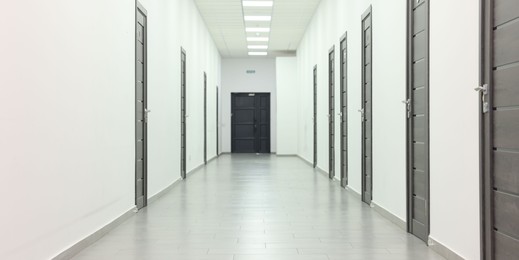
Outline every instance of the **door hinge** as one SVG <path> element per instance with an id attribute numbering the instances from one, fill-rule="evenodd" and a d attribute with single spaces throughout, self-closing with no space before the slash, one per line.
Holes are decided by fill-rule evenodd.
<path id="1" fill-rule="evenodd" d="M 481 93 L 482 105 L 482 112 L 485 113 L 489 112 L 490 106 L 489 108 L 488 96 L 489 88 L 488 84 L 483 84 L 483 85 L 476 88 L 475 87 L 475 91 Z"/>

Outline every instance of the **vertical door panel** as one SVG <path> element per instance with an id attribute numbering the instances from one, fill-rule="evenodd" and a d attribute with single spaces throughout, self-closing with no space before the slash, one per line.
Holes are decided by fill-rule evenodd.
<path id="1" fill-rule="evenodd" d="M 216 110 L 215 108 L 216 114 L 216 143 L 216 156 L 219 156 L 219 89 L 217 85 L 216 90 Z"/>
<path id="2" fill-rule="evenodd" d="M 187 151 L 186 137 L 187 133 L 186 129 L 187 119 L 187 105 L 186 84 L 186 54 L 185 50 L 181 48 L 181 160 L 180 164 L 181 168 L 181 178 L 185 180 L 187 173 L 187 165 L 186 161 Z"/>
<path id="3" fill-rule="evenodd" d="M 347 140 L 348 136 L 347 119 L 347 33 L 341 38 L 340 45 L 340 155 L 341 186 L 345 188 L 348 184 L 348 144 Z"/>
<path id="4" fill-rule="evenodd" d="M 333 46 L 329 53 L 329 64 L 328 62 L 329 70 L 328 74 L 329 78 L 329 112 L 328 116 L 329 120 L 329 178 L 333 179 L 335 175 L 335 51 Z"/>
<path id="5" fill-rule="evenodd" d="M 372 10 L 370 5 L 367 11 L 363 14 L 362 19 L 362 89 L 362 157 L 362 199 L 365 203 L 370 204 L 372 199 L 372 180 L 373 176 L 372 169 L 372 118 L 372 57 Z"/>
<path id="6" fill-rule="evenodd" d="M 317 65 L 315 65 L 313 71 L 313 115 L 312 120 L 313 118 L 313 167 L 316 168 L 317 166 L 317 137 Z"/>
<path id="7" fill-rule="evenodd" d="M 409 76 L 407 94 L 406 113 L 408 122 L 407 139 L 408 161 L 407 166 L 408 190 L 408 231 L 424 241 L 428 241 L 429 227 L 429 121 L 429 103 L 428 99 L 429 87 L 428 81 L 429 53 L 428 25 L 429 21 L 428 8 L 428 0 L 409 0 L 408 7 L 408 78 Z"/>
<path id="8" fill-rule="evenodd" d="M 137 4 L 136 13 L 136 51 L 135 66 L 136 70 L 135 91 L 135 174 L 135 203 L 137 208 L 140 209 L 147 205 L 147 114 L 147 89 L 147 36 L 147 19 L 145 9 L 139 4 Z"/>
<path id="9" fill-rule="evenodd" d="M 484 48 L 481 54 L 482 63 L 481 80 L 486 89 L 482 89 L 480 98 L 482 102 L 481 108 L 482 154 L 483 209 L 484 217 L 482 232 L 484 259 L 516 259 L 519 254 L 519 227 L 518 223 L 519 213 L 519 172 L 518 168 L 519 150 L 519 79 L 518 75 L 519 67 L 519 2 L 512 0 L 483 0 L 482 22 L 483 30 L 482 44 Z"/>
<path id="10" fill-rule="evenodd" d="M 207 76 L 205 72 L 204 73 L 204 164 L 207 164 Z"/>

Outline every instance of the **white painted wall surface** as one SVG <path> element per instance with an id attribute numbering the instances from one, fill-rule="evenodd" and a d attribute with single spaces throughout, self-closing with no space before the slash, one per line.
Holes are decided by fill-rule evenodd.
<path id="1" fill-rule="evenodd" d="M 277 106 L 276 102 L 277 98 L 276 83 L 276 60 L 273 58 L 248 58 L 244 59 L 222 59 L 221 90 L 221 128 L 222 142 L 221 144 L 222 152 L 227 153 L 231 152 L 231 93 L 250 92 L 256 92 L 271 93 L 271 153 L 276 152 L 277 142 Z M 246 70 L 255 70 L 255 74 L 247 74 Z"/>
<path id="2" fill-rule="evenodd" d="M 51 0 L 46 2 L 34 1 L 14 1 L 5 6 L 9 11 L 0 17 L 7 36 L 0 41 L 0 54 L 3 58 L 0 109 L 6 113 L 0 113 L 0 148 L 0 172 L 4 185 L 0 192 L 4 201 L 0 218 L 0 229 L 4 235 L 0 240 L 0 259 L 49 259 L 97 230 L 134 207 L 134 106 L 135 9 L 133 1 L 65 1 Z M 187 142 L 195 146 L 188 151 L 192 158 L 187 167 L 192 168 L 202 162 L 201 111 L 202 71 L 208 71 L 210 86 L 215 86 L 219 80 L 219 56 L 208 34 L 195 6 L 191 0 L 144 2 L 149 16 L 149 83 L 148 87 L 150 115 L 149 134 L 149 196 L 155 194 L 179 177 L 179 145 L 180 45 L 184 46 L 188 53 L 188 80 L 191 115 L 188 131 L 192 133 Z M 209 101 L 214 103 L 214 93 L 210 92 Z M 183 30 L 179 24 L 190 25 Z M 209 158 L 215 153 L 211 148 Z"/>
<path id="3" fill-rule="evenodd" d="M 299 90 L 297 76 L 297 57 L 281 57 L 276 59 L 276 79 L 277 101 L 278 106 L 277 109 L 277 155 L 294 155 L 298 154 L 298 141 L 297 134 L 299 130 L 297 121 L 298 119 L 299 108 L 298 92 Z"/>
<path id="4" fill-rule="evenodd" d="M 148 51 L 148 97 L 150 113 L 148 136 L 149 140 L 148 146 L 149 166 L 149 196 L 156 194 L 175 181 L 180 178 L 180 52 L 181 46 L 186 52 L 187 112 L 189 116 L 186 121 L 187 127 L 187 170 L 189 171 L 203 164 L 204 148 L 204 110 L 203 72 L 207 73 L 207 154 L 208 161 L 216 155 L 216 111 L 216 86 L 220 81 L 220 55 L 209 34 L 195 4 L 192 0 L 171 1 L 163 0 L 157 1 L 145 0 L 141 2 L 148 12 L 148 42 L 149 46 Z"/>
<path id="5" fill-rule="evenodd" d="M 475 260 L 480 259 L 479 240 L 480 229 L 479 220 L 479 147 L 478 95 L 473 89 L 478 86 L 479 70 L 478 50 L 479 46 L 479 2 L 470 0 L 454 1 L 443 0 L 441 1 L 431 1 L 430 50 L 430 103 L 430 132 L 431 210 L 431 237 L 466 259 Z"/>
<path id="6" fill-rule="evenodd" d="M 406 18 L 406 1 L 389 2 L 385 1 L 323 0 L 306 32 L 298 49 L 298 69 L 300 92 L 300 105 L 299 128 L 302 129 L 299 135 L 299 154 L 309 161 L 313 161 L 313 128 L 312 123 L 313 101 L 312 71 L 315 64 L 318 68 L 318 167 L 328 172 L 328 83 L 328 51 L 335 44 L 335 94 L 336 150 L 336 160 L 335 167 L 336 177 L 340 178 L 340 118 L 338 114 L 340 106 L 340 46 L 339 39 L 348 30 L 348 143 L 349 187 L 357 192 L 361 192 L 361 122 L 359 110 L 361 105 L 361 16 L 369 6 L 373 5 L 373 118 L 374 122 L 373 141 L 373 170 L 374 202 L 403 220 L 406 218 L 405 141 L 405 108 L 400 101 L 405 100 L 406 76 L 405 72 L 406 42 L 405 38 Z"/>

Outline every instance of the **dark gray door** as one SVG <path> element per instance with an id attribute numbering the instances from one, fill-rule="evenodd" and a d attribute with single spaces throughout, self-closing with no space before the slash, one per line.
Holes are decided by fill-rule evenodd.
<path id="1" fill-rule="evenodd" d="M 404 102 L 406 106 L 407 128 L 407 182 L 408 186 L 407 191 L 408 231 L 427 243 L 429 232 L 429 97 L 429 32 L 428 28 L 429 18 L 429 0 L 409 0 L 408 3 L 408 79 L 407 98 Z"/>
<path id="2" fill-rule="evenodd" d="M 366 12 L 362 16 L 362 87 L 362 106 L 361 110 L 362 126 L 362 200 L 366 203 L 370 204 L 372 199 L 372 124 L 373 126 L 372 117 L 372 9 L 371 5 Z"/>
<path id="3" fill-rule="evenodd" d="M 340 120 L 340 161 L 341 165 L 340 169 L 341 173 L 341 186 L 345 188 L 348 184 L 348 153 L 347 149 L 348 145 L 347 138 L 348 138 L 347 119 L 347 35 L 346 33 L 341 37 L 340 44 L 340 108 L 340 114 L 339 112 Z"/>
<path id="4" fill-rule="evenodd" d="M 181 178 L 185 180 L 187 172 L 186 167 L 186 151 L 187 147 L 186 140 L 186 124 L 187 116 L 186 105 L 187 101 L 186 92 L 186 54 L 185 50 L 181 48 L 181 163 Z"/>
<path id="5" fill-rule="evenodd" d="M 137 2 L 136 15 L 136 86 L 135 84 L 136 92 L 136 110 L 135 115 L 136 119 L 135 132 L 136 133 L 135 144 L 136 150 L 135 155 L 135 202 L 138 209 L 145 207 L 147 204 L 147 123 L 148 119 L 147 100 L 147 15 L 146 10 Z"/>
<path id="6" fill-rule="evenodd" d="M 234 153 L 270 153 L 270 93 L 232 93 L 231 96 L 232 123 L 231 132 L 231 151 Z"/>
<path id="7" fill-rule="evenodd" d="M 204 73 L 204 164 L 207 164 L 207 76 L 205 72 Z"/>
<path id="8" fill-rule="evenodd" d="M 328 72 L 329 80 L 329 112 L 328 116 L 329 120 L 329 178 L 333 179 L 335 175 L 335 47 L 333 46 L 329 52 L 329 74 Z"/>
<path id="9" fill-rule="evenodd" d="M 215 108 L 216 116 L 216 152 L 216 156 L 219 156 L 219 89 L 217 85 L 216 90 L 216 110 Z"/>
<path id="10" fill-rule="evenodd" d="M 317 65 L 315 65 L 313 71 L 313 123 L 313 167 L 316 168 L 317 166 L 317 158 L 318 160 L 317 153 Z"/>
<path id="11" fill-rule="evenodd" d="M 481 82 L 482 86 L 478 88 L 480 92 L 483 142 L 482 148 L 483 192 L 484 196 L 483 205 L 484 214 L 483 239 L 483 255 L 485 260 L 518 259 L 519 253 L 519 89 L 519 2 L 515 0 L 484 0 L 483 25 L 483 45 Z"/>

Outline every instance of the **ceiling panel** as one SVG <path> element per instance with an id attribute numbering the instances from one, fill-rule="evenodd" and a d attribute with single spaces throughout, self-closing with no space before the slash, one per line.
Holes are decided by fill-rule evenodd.
<path id="1" fill-rule="evenodd" d="M 229 58 L 248 57 L 247 42 L 246 37 L 270 37 L 268 53 L 270 57 L 285 56 L 295 55 L 295 51 L 299 43 L 321 0 L 274 0 L 274 7 L 242 7 L 242 0 L 194 0 L 197 5 L 201 15 L 219 50 L 222 57 Z M 272 19 L 270 22 L 244 21 L 243 15 L 271 15 Z M 245 26 L 250 27 L 271 27 L 271 33 L 245 33 Z M 252 42 L 249 44 L 258 45 L 265 44 L 265 42 Z"/>

